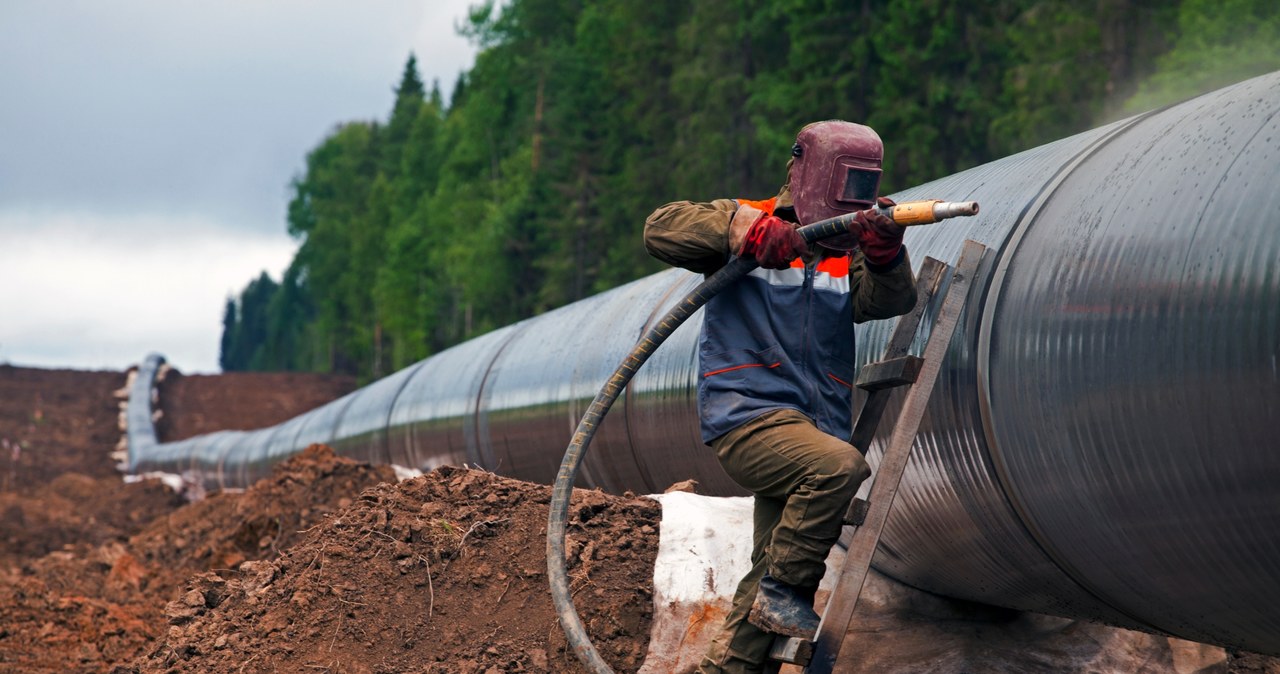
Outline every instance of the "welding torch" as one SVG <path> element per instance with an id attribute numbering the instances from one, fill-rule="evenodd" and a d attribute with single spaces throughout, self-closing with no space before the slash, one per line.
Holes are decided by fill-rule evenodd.
<path id="1" fill-rule="evenodd" d="M 891 219 L 897 224 L 903 226 L 915 226 L 935 223 L 945 219 L 964 216 L 975 216 L 979 211 L 979 206 L 977 201 L 951 202 L 939 200 L 921 200 L 900 203 L 885 207 L 878 206 L 867 210 L 874 211 Z M 860 212 L 853 212 L 801 227 L 797 230 L 809 244 L 818 240 L 849 233 L 857 233 L 854 222 Z"/>

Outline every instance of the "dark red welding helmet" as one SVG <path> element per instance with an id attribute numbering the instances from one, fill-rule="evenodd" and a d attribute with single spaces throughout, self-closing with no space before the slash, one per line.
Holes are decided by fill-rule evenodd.
<path id="1" fill-rule="evenodd" d="M 837 120 L 809 123 L 799 132 L 792 150 L 793 158 L 788 177 L 789 192 L 800 224 L 807 225 L 842 214 L 873 207 L 876 202 L 883 158 L 883 144 L 877 133 L 868 126 Z M 857 238 L 851 234 L 821 241 L 821 245 L 834 250 L 849 251 L 857 246 Z"/>

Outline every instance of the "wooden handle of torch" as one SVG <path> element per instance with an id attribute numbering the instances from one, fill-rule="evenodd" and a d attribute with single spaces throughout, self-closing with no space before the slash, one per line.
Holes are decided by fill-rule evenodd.
<path id="1" fill-rule="evenodd" d="M 924 200 L 899 203 L 882 211 L 900 225 L 909 226 L 929 224 L 953 217 L 964 216 L 972 216 L 978 214 L 979 208 L 977 201 L 959 202 L 948 202 L 940 200 Z"/>

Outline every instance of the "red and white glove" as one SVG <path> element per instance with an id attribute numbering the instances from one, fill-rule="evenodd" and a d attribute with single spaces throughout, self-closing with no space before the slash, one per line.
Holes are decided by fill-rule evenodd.
<path id="1" fill-rule="evenodd" d="M 859 226 L 859 246 L 868 262 L 877 265 L 888 265 L 896 259 L 902 247 L 905 227 L 894 222 L 891 218 L 872 209 L 857 212 L 855 220 Z M 889 208 L 897 204 L 887 197 L 879 197 L 876 204 L 882 208 Z"/>
<path id="2" fill-rule="evenodd" d="M 752 256 L 761 267 L 768 269 L 786 269 L 790 267 L 791 261 L 807 252 L 808 247 L 805 241 L 792 224 L 771 215 L 763 215 L 757 219 L 747 232 L 738 254 L 742 256 Z"/>

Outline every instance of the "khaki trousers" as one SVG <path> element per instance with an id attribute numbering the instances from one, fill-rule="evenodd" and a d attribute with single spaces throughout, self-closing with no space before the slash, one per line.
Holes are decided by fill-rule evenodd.
<path id="1" fill-rule="evenodd" d="M 698 670 L 701 674 L 762 672 L 774 636 L 750 624 L 746 619 L 761 579 L 766 572 L 780 581 L 814 591 L 825 573 L 825 558 L 841 532 L 843 516 L 858 487 L 871 473 L 861 454 L 849 443 L 820 431 L 808 417 L 790 408 L 767 413 L 714 440 L 711 445 L 727 474 L 743 487 L 754 493 L 752 570 L 740 581 L 723 628 L 714 638 Z"/>

